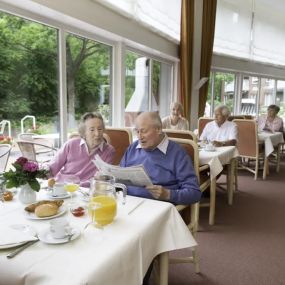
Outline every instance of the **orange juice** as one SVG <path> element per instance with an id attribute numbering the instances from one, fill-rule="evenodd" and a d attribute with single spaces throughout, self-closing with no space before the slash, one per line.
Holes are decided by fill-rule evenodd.
<path id="1" fill-rule="evenodd" d="M 90 206 L 88 210 L 89 211 L 89 215 L 92 217 L 92 221 L 96 221 L 99 225 L 103 226 L 112 223 L 117 212 L 117 206 L 115 198 L 108 196 L 101 195 L 93 197 L 90 200 L 90 204 L 93 203 L 98 203 L 99 207 L 93 211 Z"/>
<path id="2" fill-rule="evenodd" d="M 71 193 L 77 191 L 79 189 L 79 185 L 77 184 L 73 184 L 72 183 L 64 185 L 64 188 L 66 191 Z"/>

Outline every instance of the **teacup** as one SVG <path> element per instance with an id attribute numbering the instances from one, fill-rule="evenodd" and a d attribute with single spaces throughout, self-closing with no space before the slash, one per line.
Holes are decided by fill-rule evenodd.
<path id="1" fill-rule="evenodd" d="M 64 187 L 64 183 L 55 183 L 53 187 L 52 194 L 54 196 L 63 196 L 67 194 L 67 193 Z"/>
<path id="2" fill-rule="evenodd" d="M 215 150 L 215 146 L 211 144 L 207 144 L 205 147 L 205 150 L 210 151 L 214 151 Z"/>
<path id="3" fill-rule="evenodd" d="M 68 221 L 65 219 L 55 219 L 50 222 L 50 231 L 53 238 L 57 239 L 61 239 L 71 234 L 71 228 Z"/>

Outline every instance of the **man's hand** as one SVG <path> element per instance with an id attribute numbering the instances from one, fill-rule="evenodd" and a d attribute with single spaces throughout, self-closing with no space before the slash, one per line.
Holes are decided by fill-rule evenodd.
<path id="1" fill-rule="evenodd" d="M 165 188 L 160 185 L 150 185 L 152 186 L 147 186 L 146 188 L 155 199 L 166 200 L 166 201 L 170 200 L 170 190 L 169 190 Z"/>

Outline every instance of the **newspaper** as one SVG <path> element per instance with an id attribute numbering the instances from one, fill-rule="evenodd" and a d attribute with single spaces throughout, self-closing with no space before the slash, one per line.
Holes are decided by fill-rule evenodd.
<path id="1" fill-rule="evenodd" d="M 145 170 L 143 165 L 132 166 L 130 167 L 125 167 L 115 166 L 107 163 L 103 161 L 99 155 L 97 155 L 99 154 L 95 155 L 95 160 L 93 160 L 94 164 L 95 164 L 99 171 L 106 175 L 111 175 L 115 177 L 116 178 L 116 182 L 122 183 L 126 185 L 141 186 L 145 186 L 152 185 L 152 182 Z"/>

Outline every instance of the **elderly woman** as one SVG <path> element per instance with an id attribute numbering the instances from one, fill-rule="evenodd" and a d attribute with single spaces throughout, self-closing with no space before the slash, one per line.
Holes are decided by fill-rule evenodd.
<path id="1" fill-rule="evenodd" d="M 95 164 L 92 161 L 97 153 L 106 163 L 112 163 L 115 151 L 113 147 L 107 143 L 105 141 L 103 137 L 105 127 L 103 119 L 100 113 L 95 112 L 93 113 L 90 112 L 83 115 L 79 125 L 79 131 L 80 137 L 69 139 L 57 153 L 54 159 L 49 165 L 51 175 L 58 181 L 64 181 L 64 178 L 70 175 L 76 175 L 80 180 L 80 185 L 88 187 L 90 178 L 94 176 L 97 171 Z"/>
<path id="2" fill-rule="evenodd" d="M 204 140 L 212 142 L 215 146 L 219 147 L 220 146 L 226 146 L 235 145 L 237 141 L 237 125 L 233 122 L 231 122 L 227 120 L 230 114 L 230 112 L 227 106 L 223 105 L 221 105 L 216 108 L 214 112 L 215 118 L 215 120 L 208 123 L 206 125 L 200 137 L 200 140 Z"/>
<path id="3" fill-rule="evenodd" d="M 280 109 L 279 106 L 275 105 L 269 105 L 267 111 L 267 115 L 260 116 L 258 119 L 258 127 L 259 131 L 263 131 L 261 130 L 272 132 L 283 132 L 283 119 L 278 116 L 277 115 Z"/>
<path id="4" fill-rule="evenodd" d="M 189 124 L 186 118 L 182 117 L 183 109 L 182 104 L 178 102 L 174 102 L 170 105 L 170 109 L 171 113 L 170 116 L 168 116 L 162 119 L 162 127 L 165 129 L 187 130 L 189 130 Z"/>

